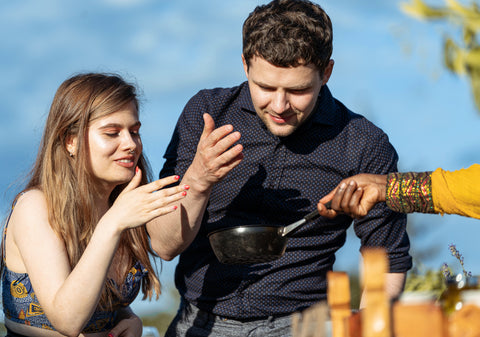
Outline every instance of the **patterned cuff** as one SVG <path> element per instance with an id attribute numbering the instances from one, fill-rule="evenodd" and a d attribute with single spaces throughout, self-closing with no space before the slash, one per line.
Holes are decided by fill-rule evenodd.
<path id="1" fill-rule="evenodd" d="M 407 213 L 417 212 L 426 213 L 434 213 L 434 209 L 432 197 L 431 180 L 431 172 L 423 172 L 419 173 L 411 172 L 406 173 L 389 173 L 387 176 L 386 201 L 388 207 L 396 212 Z"/>

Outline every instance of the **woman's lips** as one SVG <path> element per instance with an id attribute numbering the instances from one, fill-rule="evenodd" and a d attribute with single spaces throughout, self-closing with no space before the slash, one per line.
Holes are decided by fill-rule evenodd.
<path id="1" fill-rule="evenodd" d="M 122 160 L 117 160 L 116 163 L 120 166 L 128 168 L 132 168 L 134 165 L 134 161 L 132 160 L 124 159 L 120 159 Z"/>

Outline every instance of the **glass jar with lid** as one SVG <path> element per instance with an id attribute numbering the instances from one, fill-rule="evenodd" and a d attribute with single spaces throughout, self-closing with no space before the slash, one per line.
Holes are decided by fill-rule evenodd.
<path id="1" fill-rule="evenodd" d="M 464 292 L 478 291 L 479 287 L 478 278 L 475 276 L 467 276 L 461 273 L 446 277 L 446 289 L 442 294 L 439 299 L 445 313 L 450 314 L 461 309 L 463 306 L 465 299 Z M 465 295 L 469 295 L 466 292 Z"/>

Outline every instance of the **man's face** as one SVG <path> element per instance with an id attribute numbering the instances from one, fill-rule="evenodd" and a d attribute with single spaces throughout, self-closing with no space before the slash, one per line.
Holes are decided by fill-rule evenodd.
<path id="1" fill-rule="evenodd" d="M 275 66 L 258 56 L 254 56 L 250 61 L 249 68 L 243 58 L 244 68 L 248 81 L 253 104 L 257 114 L 271 133 L 282 138 L 291 134 L 304 123 L 311 114 L 315 106 L 322 85 L 327 82 L 333 67 L 333 62 L 332 60 L 322 76 L 314 65 L 302 65 L 295 67 L 279 67 Z"/>

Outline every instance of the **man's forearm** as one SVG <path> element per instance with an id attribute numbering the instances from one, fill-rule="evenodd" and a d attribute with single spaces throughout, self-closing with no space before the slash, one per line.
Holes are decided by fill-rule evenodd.
<path id="1" fill-rule="evenodd" d="M 406 277 L 406 273 L 389 273 L 387 274 L 386 275 L 386 291 L 390 298 L 391 299 L 395 299 L 399 297 L 403 291 L 405 284 Z"/>
<path id="2" fill-rule="evenodd" d="M 389 273 L 385 274 L 385 278 L 386 276 L 385 285 L 385 290 L 388 296 L 391 300 L 395 299 L 399 297 L 403 291 L 405 283 L 406 277 L 406 273 Z M 365 293 L 363 290 L 360 305 L 360 309 L 365 308 Z"/>
<path id="3" fill-rule="evenodd" d="M 162 259 L 170 261 L 182 252 L 189 246 L 196 236 L 199 230 L 203 216 L 210 194 L 210 190 L 200 192 L 195 190 L 195 187 L 191 187 L 188 192 L 187 196 L 181 200 L 178 210 L 155 219 L 147 223 L 147 230 L 149 234 L 152 248 Z M 188 179 L 184 179 L 181 184 L 188 184 Z"/>

